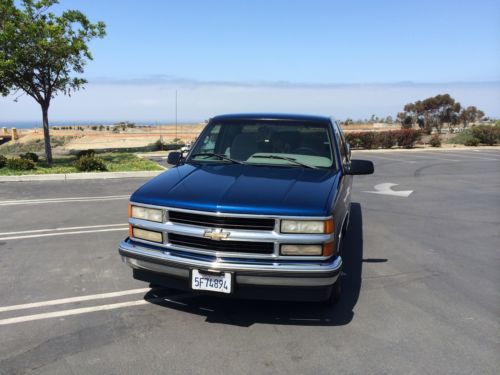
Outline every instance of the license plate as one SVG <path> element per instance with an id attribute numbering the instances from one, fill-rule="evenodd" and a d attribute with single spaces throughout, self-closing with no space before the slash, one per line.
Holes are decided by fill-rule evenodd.
<path id="1" fill-rule="evenodd" d="M 231 273 L 227 273 L 227 272 L 219 274 L 200 273 L 200 271 L 196 269 L 192 269 L 191 283 L 192 289 L 197 290 L 201 290 L 217 292 L 224 293 L 231 293 L 232 282 Z"/>

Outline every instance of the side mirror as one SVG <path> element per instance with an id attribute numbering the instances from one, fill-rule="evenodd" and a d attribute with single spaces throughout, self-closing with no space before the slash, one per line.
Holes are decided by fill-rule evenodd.
<path id="1" fill-rule="evenodd" d="M 167 163 L 172 165 L 176 165 L 180 162 L 182 157 L 182 153 L 181 152 L 173 151 L 168 154 Z"/>
<path id="2" fill-rule="evenodd" d="M 349 158 L 350 160 L 351 154 L 350 144 L 349 143 L 345 143 L 345 151 Z"/>
<path id="3" fill-rule="evenodd" d="M 346 174 L 353 175 L 360 175 L 373 174 L 374 172 L 374 166 L 372 162 L 367 160 L 359 160 L 353 159 L 355 160 L 351 160 L 351 164 L 349 169 Z"/>

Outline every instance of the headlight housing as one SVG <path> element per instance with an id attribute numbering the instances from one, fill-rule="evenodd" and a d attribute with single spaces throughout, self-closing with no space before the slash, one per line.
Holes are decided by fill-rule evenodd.
<path id="1" fill-rule="evenodd" d="M 333 242 L 328 242 L 323 244 L 282 244 L 280 248 L 280 255 L 285 256 L 322 256 L 327 257 L 333 255 Z"/>
<path id="2" fill-rule="evenodd" d="M 281 227 L 280 229 L 281 233 L 313 234 L 328 234 L 333 233 L 334 226 L 332 219 L 326 220 L 291 220 L 285 219 L 281 221 Z"/>
<path id="3" fill-rule="evenodd" d="M 161 243 L 163 243 L 163 233 L 155 231 L 147 230 L 135 227 L 130 226 L 131 237 L 152 242 Z"/>
<path id="4" fill-rule="evenodd" d="M 323 252 L 323 246 L 319 244 L 317 245 L 302 245 L 286 244 L 282 244 L 280 254 L 290 256 L 321 256 Z"/>
<path id="5" fill-rule="evenodd" d="M 164 222 L 164 217 L 163 210 L 133 205 L 129 205 L 129 217 L 139 219 L 156 222 Z"/>

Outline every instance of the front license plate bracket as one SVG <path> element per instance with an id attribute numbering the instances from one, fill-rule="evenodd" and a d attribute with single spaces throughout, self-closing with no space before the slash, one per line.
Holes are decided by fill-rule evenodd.
<path id="1" fill-rule="evenodd" d="M 234 285 L 233 279 L 234 281 L 233 273 L 214 270 L 207 270 L 191 269 L 190 275 L 191 289 L 193 290 L 208 291 L 217 293 L 232 294 Z"/>

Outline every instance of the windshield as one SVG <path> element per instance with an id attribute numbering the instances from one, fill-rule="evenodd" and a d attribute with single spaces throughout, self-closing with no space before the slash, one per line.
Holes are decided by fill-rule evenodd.
<path id="1" fill-rule="evenodd" d="M 235 120 L 209 124 L 202 134 L 200 139 L 193 150 L 188 161 L 219 163 L 242 162 L 246 164 L 259 164 L 295 167 L 327 168 L 336 167 L 336 160 L 331 145 L 331 136 L 328 124 L 291 121 L 239 121 Z"/>

